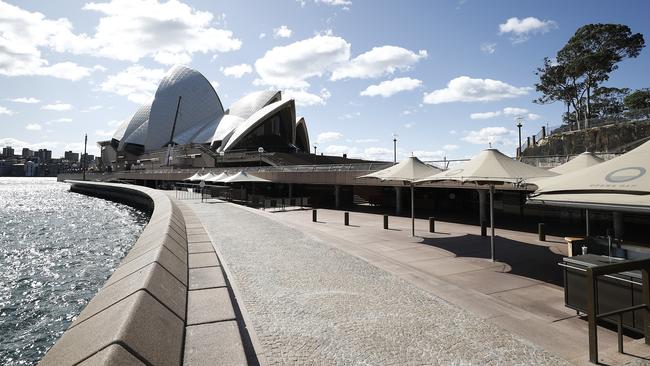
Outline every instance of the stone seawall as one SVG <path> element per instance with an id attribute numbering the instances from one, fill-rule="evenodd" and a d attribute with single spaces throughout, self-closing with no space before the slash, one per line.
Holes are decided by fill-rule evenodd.
<path id="1" fill-rule="evenodd" d="M 72 191 L 117 201 L 153 210 L 151 218 L 141 235 L 127 255 L 104 285 L 40 362 L 39 365 L 93 365 L 97 364 L 128 365 L 179 365 L 183 363 L 183 355 L 188 293 L 188 246 L 184 215 L 177 205 L 164 193 L 144 187 L 92 182 L 70 181 Z"/>

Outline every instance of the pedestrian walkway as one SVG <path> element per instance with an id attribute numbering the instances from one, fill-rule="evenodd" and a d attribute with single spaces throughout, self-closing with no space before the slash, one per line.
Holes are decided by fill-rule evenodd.
<path id="1" fill-rule="evenodd" d="M 385 261 L 396 270 L 391 271 L 349 253 L 340 240 L 326 232 L 307 229 L 304 218 L 309 214 L 305 211 L 283 214 L 265 213 L 223 202 L 205 203 L 186 201 L 186 207 L 192 210 L 201 221 L 226 268 L 248 326 L 253 328 L 252 335 L 261 364 L 318 364 L 335 365 L 368 364 L 376 365 L 475 364 L 479 365 L 510 364 L 560 365 L 566 363 L 562 359 L 514 333 L 484 319 L 489 318 L 465 309 L 432 290 L 446 286 L 446 292 L 454 290 L 443 281 L 434 278 L 429 289 L 399 275 L 398 264 Z M 363 245 L 370 243 L 363 235 L 355 235 L 354 228 L 330 225 L 337 234 L 348 242 Z M 498 265 L 478 258 L 474 265 L 477 270 Z M 453 264 L 447 264 L 439 271 L 455 273 Z M 487 302 L 485 312 L 500 311 Z M 412 251 L 417 253 L 417 244 L 412 242 Z M 390 238 L 382 244 L 389 248 Z"/>

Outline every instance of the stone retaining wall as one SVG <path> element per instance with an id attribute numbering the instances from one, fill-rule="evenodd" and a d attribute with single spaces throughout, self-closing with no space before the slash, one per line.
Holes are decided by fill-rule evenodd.
<path id="1" fill-rule="evenodd" d="M 188 292 L 188 250 L 186 228 L 183 213 L 171 199 L 162 192 L 143 187 L 91 182 L 72 181 L 70 190 L 154 209 L 150 221 L 135 244 L 105 284 L 41 361 L 39 365 L 90 365 L 103 364 L 126 365 L 179 365 L 183 363 L 184 338 Z"/>

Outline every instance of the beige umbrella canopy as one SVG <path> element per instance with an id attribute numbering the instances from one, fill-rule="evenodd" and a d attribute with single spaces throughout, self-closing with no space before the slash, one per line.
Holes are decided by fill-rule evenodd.
<path id="1" fill-rule="evenodd" d="M 424 163 L 416 157 L 413 156 L 403 160 L 399 163 L 388 168 L 372 173 L 358 177 L 359 178 L 375 178 L 384 181 L 401 181 L 410 184 L 411 190 L 411 202 L 412 234 L 414 237 L 414 182 L 425 177 L 441 172 L 440 169 Z"/>
<path id="2" fill-rule="evenodd" d="M 602 163 L 604 160 L 590 152 L 585 152 L 580 154 L 567 162 L 554 168 L 550 169 L 550 171 L 560 174 L 563 174 L 586 168 Z"/>
<path id="3" fill-rule="evenodd" d="M 229 177 L 219 180 L 224 183 L 235 183 L 256 182 L 271 182 L 268 180 L 251 175 L 243 171 L 241 171 Z"/>
<path id="4" fill-rule="evenodd" d="M 458 168 L 442 172 L 417 181 L 417 182 L 448 181 L 470 182 L 489 185 L 490 199 L 491 243 L 491 259 L 495 260 L 493 196 L 495 184 L 511 183 L 516 185 L 523 184 L 528 180 L 539 177 L 554 176 L 558 174 L 523 163 L 508 157 L 497 150 L 489 148 L 483 151 L 475 157 L 468 161 Z"/>
<path id="5" fill-rule="evenodd" d="M 185 180 L 190 181 L 199 181 L 200 179 L 203 175 L 201 172 L 202 171 L 197 171 L 195 174 L 185 179 Z"/>
<path id="6" fill-rule="evenodd" d="M 208 179 L 205 180 L 208 182 L 221 182 L 229 176 L 226 172 L 222 172 L 221 174 L 215 175 Z"/>
<path id="7" fill-rule="evenodd" d="M 528 202 L 533 203 L 590 209 L 589 208 L 619 211 L 640 212 L 650 212 L 650 148 L 650 141 L 627 153 L 594 166 L 555 177 L 540 180 L 536 182 L 538 189 L 529 198 Z"/>

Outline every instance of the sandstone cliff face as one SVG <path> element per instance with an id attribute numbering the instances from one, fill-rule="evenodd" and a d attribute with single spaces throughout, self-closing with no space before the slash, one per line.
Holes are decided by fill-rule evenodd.
<path id="1" fill-rule="evenodd" d="M 523 156 L 573 155 L 587 151 L 608 153 L 612 153 L 628 151 L 647 139 L 650 138 L 650 120 L 644 120 L 645 121 L 632 122 L 596 127 L 585 130 L 567 132 L 560 134 L 552 135 L 538 142 L 537 146 L 531 146 L 523 151 Z"/>

